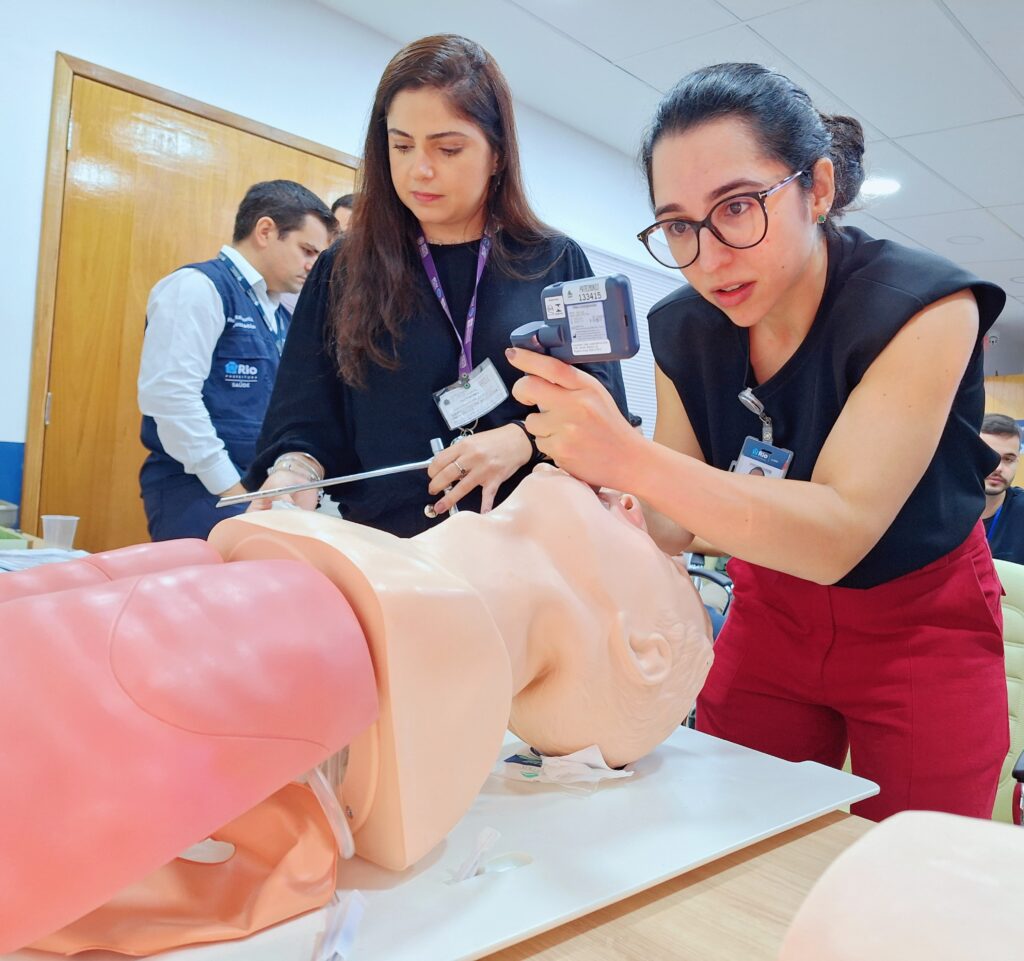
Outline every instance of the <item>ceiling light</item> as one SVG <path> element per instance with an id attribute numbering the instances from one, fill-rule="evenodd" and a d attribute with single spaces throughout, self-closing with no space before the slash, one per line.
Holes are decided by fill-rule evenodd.
<path id="1" fill-rule="evenodd" d="M 949 243 L 957 245 L 973 245 L 983 243 L 983 238 L 975 235 L 958 235 L 946 238 Z"/>
<path id="2" fill-rule="evenodd" d="M 892 195 L 900 190 L 901 184 L 895 179 L 884 177 L 868 177 L 863 183 L 860 190 L 860 195 L 866 199 L 873 199 Z"/>

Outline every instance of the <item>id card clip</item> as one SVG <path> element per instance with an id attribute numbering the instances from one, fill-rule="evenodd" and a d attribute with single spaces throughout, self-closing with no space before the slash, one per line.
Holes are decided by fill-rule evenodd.
<path id="1" fill-rule="evenodd" d="M 508 389 L 490 358 L 486 359 L 471 372 L 460 374 L 458 380 L 433 394 L 434 400 L 449 429 L 456 430 L 473 423 L 499 406 L 509 395 Z"/>
<path id="2" fill-rule="evenodd" d="M 762 424 L 761 437 L 763 444 L 773 444 L 773 430 L 771 418 L 766 414 L 764 404 L 755 396 L 750 388 L 746 388 L 737 395 L 740 403 L 759 418 Z"/>

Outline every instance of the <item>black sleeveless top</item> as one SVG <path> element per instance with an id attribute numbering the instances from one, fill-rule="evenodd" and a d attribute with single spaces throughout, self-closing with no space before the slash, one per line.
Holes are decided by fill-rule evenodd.
<path id="1" fill-rule="evenodd" d="M 841 587 L 870 588 L 925 566 L 963 543 L 984 507 L 984 480 L 999 458 L 978 436 L 984 409 L 982 339 L 1006 303 L 1004 291 L 938 256 L 873 239 L 856 228 L 841 228 L 828 233 L 828 271 L 823 299 L 807 336 L 787 363 L 765 383 L 756 385 L 749 364 L 748 334 L 690 287 L 683 287 L 654 305 L 649 315 L 650 340 L 657 364 L 676 387 L 707 463 L 727 470 L 748 435 L 760 438 L 760 420 L 736 399 L 743 387 L 751 386 L 773 422 L 775 444 L 795 452 L 787 477 L 809 481 L 819 454 L 846 401 L 876 357 L 910 318 L 928 305 L 959 290 L 970 288 L 979 304 L 980 333 L 932 461 L 889 529 L 855 568 L 836 584 Z M 863 437 L 862 457 L 872 458 L 872 436 Z"/>

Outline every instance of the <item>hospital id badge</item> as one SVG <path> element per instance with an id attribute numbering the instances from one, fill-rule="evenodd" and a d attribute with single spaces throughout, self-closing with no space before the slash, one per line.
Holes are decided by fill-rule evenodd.
<path id="1" fill-rule="evenodd" d="M 740 454 L 732 467 L 736 474 L 750 474 L 770 477 L 785 478 L 792 461 L 794 452 L 748 436 L 743 443 Z"/>
<path id="2" fill-rule="evenodd" d="M 443 418 L 450 429 L 457 429 L 476 420 L 492 411 L 509 396 L 507 387 L 491 361 L 488 357 L 472 371 L 464 383 L 462 379 L 434 393 L 434 399 Z"/>

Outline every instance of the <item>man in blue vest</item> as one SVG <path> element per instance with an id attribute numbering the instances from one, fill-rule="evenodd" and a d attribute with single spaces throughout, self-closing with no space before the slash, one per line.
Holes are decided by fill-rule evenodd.
<path id="1" fill-rule="evenodd" d="M 298 293 L 317 256 L 329 245 L 337 224 L 326 205 L 314 193 L 293 181 L 277 180 L 252 185 L 237 210 L 232 245 L 225 245 L 215 259 L 185 266 L 159 281 L 150 293 L 138 383 L 138 401 L 142 416 L 141 441 L 150 452 L 140 471 L 140 485 L 152 540 L 192 537 L 205 538 L 217 522 L 245 508 L 216 509 L 214 505 L 219 496 L 245 492 L 239 481 L 255 455 L 255 445 L 272 390 L 291 316 L 279 301 L 282 293 Z"/>

